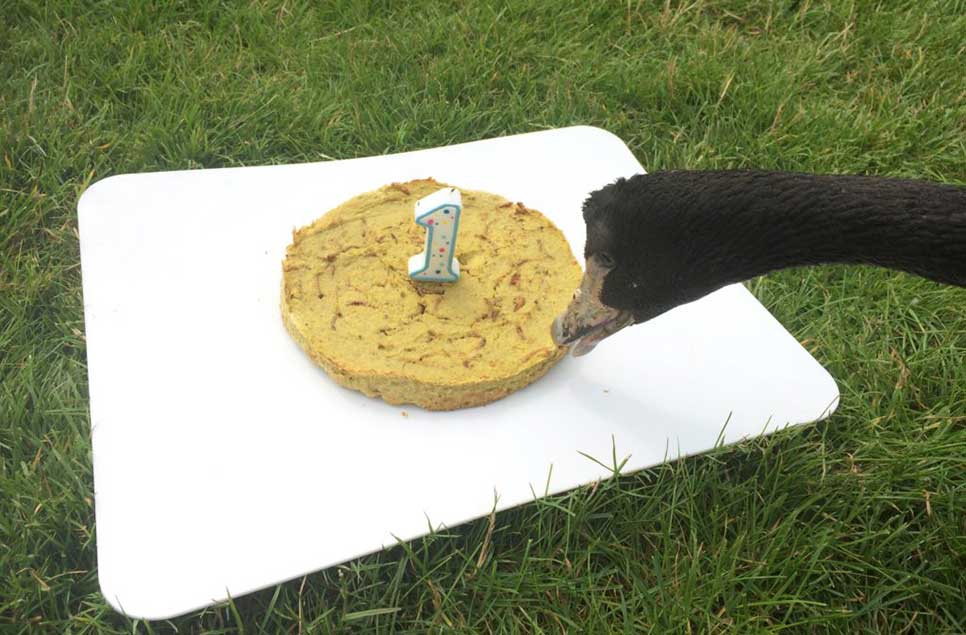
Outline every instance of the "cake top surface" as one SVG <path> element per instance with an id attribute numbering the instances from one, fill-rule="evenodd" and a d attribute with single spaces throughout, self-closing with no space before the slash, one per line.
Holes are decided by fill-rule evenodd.
<path id="1" fill-rule="evenodd" d="M 462 209 L 456 255 L 462 272 L 456 283 L 419 283 L 409 278 L 406 261 L 423 250 L 426 232 L 412 220 L 416 201 L 448 185 L 425 179 L 389 185 L 351 199 L 295 233 L 283 264 L 285 303 L 305 348 L 347 373 L 365 375 L 398 375 L 437 384 L 460 384 L 501 379 L 541 363 L 558 352 L 549 332 L 553 318 L 565 308 L 582 274 L 562 233 L 543 214 L 490 193 L 462 190 Z"/>

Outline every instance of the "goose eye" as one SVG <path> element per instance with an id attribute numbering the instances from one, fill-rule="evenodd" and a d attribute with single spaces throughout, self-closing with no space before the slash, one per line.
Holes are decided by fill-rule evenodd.
<path id="1" fill-rule="evenodd" d="M 615 262 L 613 258 L 609 253 L 605 252 L 599 252 L 596 256 L 598 262 L 605 268 L 610 269 L 615 266 Z"/>

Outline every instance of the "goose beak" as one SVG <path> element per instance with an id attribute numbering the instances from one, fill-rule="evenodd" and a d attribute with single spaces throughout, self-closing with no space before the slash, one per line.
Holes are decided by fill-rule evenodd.
<path id="1" fill-rule="evenodd" d="M 599 342 L 635 322 L 630 313 L 607 306 L 600 301 L 600 294 L 607 269 L 590 259 L 580 286 L 575 292 L 572 300 L 566 311 L 554 320 L 551 333 L 554 341 L 558 346 L 574 345 L 571 351 L 574 356 L 580 356 L 589 353 Z"/>

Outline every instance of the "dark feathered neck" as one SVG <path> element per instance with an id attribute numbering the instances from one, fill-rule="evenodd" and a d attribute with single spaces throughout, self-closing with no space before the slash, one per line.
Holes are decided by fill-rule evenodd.
<path id="1" fill-rule="evenodd" d="M 717 279 L 714 286 L 737 282 L 781 268 L 828 263 L 870 264 L 902 270 L 945 283 L 966 286 L 966 188 L 922 181 L 860 176 L 841 176 L 759 172 L 664 172 L 645 176 L 649 208 L 663 207 L 668 225 L 692 266 Z"/>

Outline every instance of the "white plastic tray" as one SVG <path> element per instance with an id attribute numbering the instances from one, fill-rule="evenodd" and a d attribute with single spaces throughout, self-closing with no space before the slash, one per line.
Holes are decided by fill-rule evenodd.
<path id="1" fill-rule="evenodd" d="M 393 407 L 336 386 L 302 352 L 283 329 L 279 312 L 280 264 L 292 231 L 349 197 L 392 181 L 431 176 L 458 186 L 495 192 L 543 211 L 563 230 L 579 258 L 585 237 L 580 207 L 588 192 L 643 169 L 620 139 L 598 128 L 574 127 L 390 156 L 297 165 L 122 175 L 95 183 L 78 202 L 89 369 L 99 579 L 106 600 L 130 617 L 165 618 L 303 575 L 426 533 L 428 524 L 449 526 L 489 514 L 497 491 L 501 510 L 532 499 L 533 491 L 543 493 L 552 463 L 551 494 L 609 475 L 579 451 L 610 463 L 612 438 L 628 472 L 712 448 L 729 416 L 725 443 L 826 416 L 838 402 L 836 383 L 742 286 L 733 286 L 608 339 L 586 358 L 568 358 L 535 385 L 484 408 L 434 414 L 410 407 Z"/>

